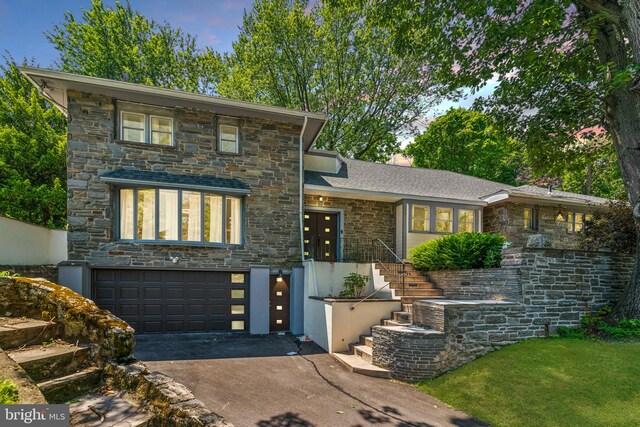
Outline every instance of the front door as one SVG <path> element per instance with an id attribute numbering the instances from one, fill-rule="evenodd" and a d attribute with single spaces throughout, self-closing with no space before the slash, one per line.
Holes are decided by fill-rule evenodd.
<path id="1" fill-rule="evenodd" d="M 308 212 L 304 212 L 304 237 L 305 257 L 321 261 L 335 262 L 337 259 L 338 213 Z"/>
<path id="2" fill-rule="evenodd" d="M 285 331 L 289 331 L 290 327 L 289 323 L 290 315 L 290 294 L 289 290 L 290 276 L 284 274 L 279 282 L 279 275 L 272 275 L 270 278 L 270 331 L 274 332 Z"/>

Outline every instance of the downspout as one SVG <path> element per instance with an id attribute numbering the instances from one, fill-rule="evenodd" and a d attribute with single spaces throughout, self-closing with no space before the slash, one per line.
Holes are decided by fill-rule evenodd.
<path id="1" fill-rule="evenodd" d="M 303 136 L 307 126 L 308 118 L 309 117 L 305 116 L 303 125 L 300 133 L 299 142 L 299 222 L 301 254 L 301 261 L 304 262 L 305 261 L 304 250 L 304 231 L 303 233 L 304 225 L 303 209 L 304 187 L 304 173 L 303 160 L 304 162 Z"/>

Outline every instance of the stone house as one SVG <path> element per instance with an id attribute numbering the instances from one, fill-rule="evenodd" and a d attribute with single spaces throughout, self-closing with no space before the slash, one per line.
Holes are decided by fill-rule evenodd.
<path id="1" fill-rule="evenodd" d="M 603 203 L 604 199 L 526 186 L 515 187 L 446 171 L 415 168 L 345 159 L 336 153 L 311 149 L 327 120 L 323 115 L 23 66 L 20 71 L 68 117 L 67 171 L 68 201 L 68 258 L 59 267 L 59 281 L 129 322 L 138 332 L 245 331 L 256 334 L 281 331 L 303 334 L 307 290 L 305 267 L 309 258 L 319 263 L 363 260 L 372 254 L 372 242 L 379 242 L 402 259 L 419 243 L 456 231 L 493 231 L 503 233 L 513 244 L 523 246 L 531 234 L 548 234 L 553 248 L 574 247 L 574 232 L 580 230 L 592 203 Z"/>

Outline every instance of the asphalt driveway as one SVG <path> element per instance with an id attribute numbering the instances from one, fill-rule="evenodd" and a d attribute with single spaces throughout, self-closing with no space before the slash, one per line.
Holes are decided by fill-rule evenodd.
<path id="1" fill-rule="evenodd" d="M 274 335 L 261 336 L 205 334 L 190 334 L 168 335 L 142 335 L 137 337 L 136 356 L 151 368 L 170 376 L 189 387 L 195 396 L 216 412 L 238 427 L 251 426 L 265 427 L 270 426 L 360 426 L 371 425 L 404 427 L 449 426 L 473 426 L 486 425 L 461 412 L 448 408 L 444 404 L 404 383 L 352 374 L 314 343 L 298 343 L 294 337 Z"/>

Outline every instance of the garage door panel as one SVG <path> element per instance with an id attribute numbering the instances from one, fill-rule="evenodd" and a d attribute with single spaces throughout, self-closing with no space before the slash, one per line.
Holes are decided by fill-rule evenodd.
<path id="1" fill-rule="evenodd" d="M 248 298 L 247 285 L 232 283 L 232 273 L 227 272 L 178 271 L 172 270 L 94 270 L 93 281 L 94 301 L 101 307 L 109 310 L 129 323 L 138 333 L 175 332 L 229 331 L 232 323 L 231 304 L 247 304 L 246 298 L 231 299 L 231 288 L 244 290 L 244 296 Z M 243 273 L 235 273 L 235 282 L 240 277 L 249 277 Z M 241 318 L 247 319 L 243 316 L 233 315 L 233 319 Z M 235 297 L 243 295 L 236 292 Z"/>

